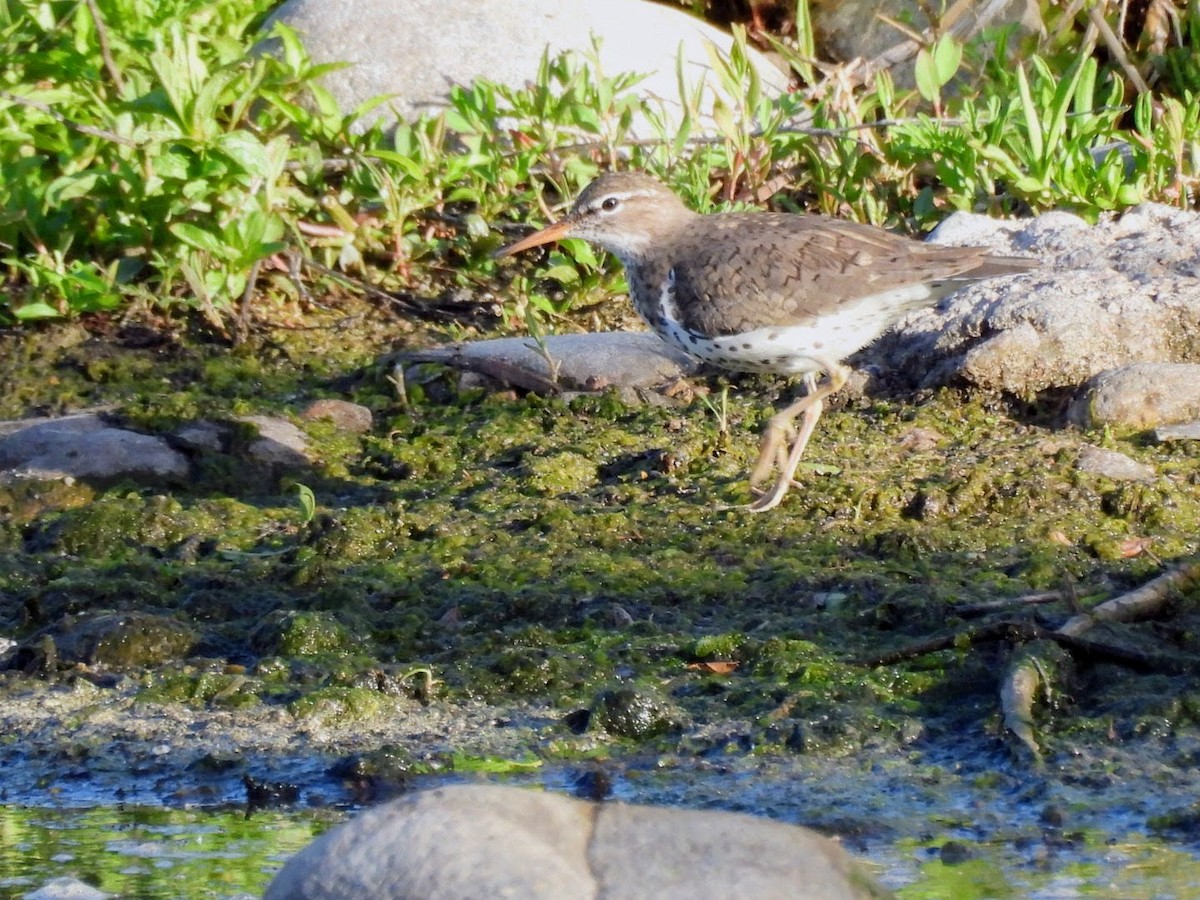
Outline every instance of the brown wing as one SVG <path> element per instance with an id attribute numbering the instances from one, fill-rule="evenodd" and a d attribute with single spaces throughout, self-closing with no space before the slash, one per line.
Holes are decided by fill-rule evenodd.
<path id="1" fill-rule="evenodd" d="M 870 226 L 820 217 L 783 214 L 737 213 L 704 217 L 703 238 L 682 237 L 671 250 L 677 296 L 684 325 L 704 333 L 718 335 L 741 333 L 762 327 L 810 322 L 818 315 L 872 294 L 922 283 L 931 285 L 932 294 L 897 310 L 896 318 L 907 309 L 931 305 L 943 296 L 972 281 L 1023 271 L 1037 264 L 1033 260 L 991 256 L 984 249 L 944 247 L 922 243 Z"/>

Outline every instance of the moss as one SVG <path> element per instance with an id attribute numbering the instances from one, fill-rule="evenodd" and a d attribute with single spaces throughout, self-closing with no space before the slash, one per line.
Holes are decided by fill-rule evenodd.
<path id="1" fill-rule="evenodd" d="M 293 610 L 277 610 L 268 615 L 255 629 L 250 638 L 251 646 L 260 653 L 279 656 L 302 657 L 344 653 L 352 650 L 355 644 L 348 629 L 330 613 L 320 611 L 304 612 Z"/>
<path id="2" fill-rule="evenodd" d="M 63 660 L 78 660 L 93 664 L 121 669 L 130 669 L 154 666 L 183 657 L 196 645 L 197 635 L 190 627 L 170 617 L 134 612 L 122 614 L 103 614 L 85 619 L 58 640 L 58 650 Z"/>
<path id="3" fill-rule="evenodd" d="M 315 690 L 289 704 L 288 708 L 292 715 L 309 727 L 326 726 L 341 726 L 365 722 L 391 711 L 395 702 L 379 692 L 363 688 L 333 686 Z"/>
<path id="4" fill-rule="evenodd" d="M 84 507 L 93 502 L 96 497 L 96 490 L 84 483 L 25 481 L 0 484 L 0 521 L 15 527 L 38 521 L 49 514 L 60 510 Z M 14 536 L 14 529 L 0 527 L 0 535 Z"/>
<path id="5" fill-rule="evenodd" d="M 222 451 L 198 455 L 193 482 L 164 492 L 130 485 L 1 495 L 0 624 L 25 636 L 91 609 L 170 614 L 196 633 L 200 653 L 254 671 L 257 685 L 231 693 L 291 703 L 298 715 L 368 717 L 382 702 L 377 674 L 428 665 L 440 682 L 431 702 L 528 700 L 559 710 L 578 709 L 614 683 L 660 693 L 695 722 L 741 716 L 749 744 L 809 752 L 904 739 L 914 718 L 953 713 L 965 690 L 991 699 L 996 665 L 976 664 L 978 649 L 961 648 L 888 669 L 859 669 L 843 662 L 963 625 L 947 614 L 952 605 L 1005 598 L 1072 583 L 1089 603 L 1160 572 L 1160 562 L 1196 552 L 1200 523 L 1200 460 L 1192 447 L 1145 444 L 1137 435 L 1112 434 L 1110 444 L 1159 473 L 1150 485 L 1112 484 L 1073 468 L 1080 437 L 1002 415 L 995 400 L 944 390 L 919 398 L 851 402 L 824 415 L 794 489 L 779 510 L 757 517 L 735 507 L 750 498 L 744 481 L 763 421 L 786 389 L 770 379 L 746 379 L 729 394 L 727 436 L 703 402 L 670 408 L 624 404 L 615 391 L 565 401 L 475 390 L 457 395 L 440 380 L 402 405 L 376 358 L 394 337 L 368 314 L 357 332 L 284 332 L 237 351 L 190 341 L 156 353 L 91 341 L 74 326 L 0 337 L 0 371 L 13 373 L 21 389 L 0 399 L 7 415 L 108 400 L 138 426 L 163 432 L 197 416 L 225 422 L 244 412 L 292 415 L 307 398 L 340 393 L 372 408 L 378 425 L 369 435 L 345 436 L 326 423 L 305 424 L 316 464 L 301 476 L 275 479 Z M 161 696 L 210 703 L 223 676 L 192 676 Z M 305 523 L 294 496 L 297 480 L 314 490 L 317 516 Z M 701 659 L 738 662 L 729 674 L 687 668 Z M 1195 649 L 1199 629 L 1180 619 L 1180 651 Z M 444 333 L 413 337 L 423 344 L 444 342 Z"/>
<path id="6" fill-rule="evenodd" d="M 561 495 L 584 491 L 595 483 L 597 476 L 597 466 L 595 462 L 582 454 L 569 451 L 565 451 L 548 456 L 527 455 L 525 466 L 528 473 L 528 483 L 530 488 L 549 495 Z"/>
<path id="7" fill-rule="evenodd" d="M 175 672 L 160 672 L 148 678 L 137 699 L 142 702 L 163 703 L 181 703 L 204 706 L 209 705 L 225 708 L 242 708 L 255 705 L 261 702 L 257 692 L 259 687 L 256 681 L 239 674 L 207 672 L 201 673 Z"/>

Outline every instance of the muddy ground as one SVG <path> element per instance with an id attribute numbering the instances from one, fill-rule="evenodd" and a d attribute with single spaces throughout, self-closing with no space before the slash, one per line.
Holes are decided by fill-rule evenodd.
<path id="1" fill-rule="evenodd" d="M 1166 615 L 1090 635 L 1127 656 L 1076 650 L 1059 660 L 1036 708 L 1040 761 L 1012 741 L 999 716 L 999 684 L 1029 631 L 1004 632 L 996 622 L 1055 627 L 1075 612 L 1134 588 L 1196 553 L 1200 539 L 1200 449 L 1192 443 L 1155 444 L 1146 434 L 1065 430 L 1054 397 L 1012 399 L 954 391 L 850 398 L 823 418 L 794 491 L 774 513 L 750 515 L 744 479 L 769 410 L 794 387 L 769 379 L 737 379 L 722 409 L 718 375 L 664 403 L 629 404 L 613 391 L 567 399 L 522 394 L 500 384 L 462 389 L 452 372 L 411 372 L 402 397 L 381 357 L 398 346 L 426 346 L 464 335 L 460 327 L 404 329 L 369 309 L 344 310 L 264 333 L 238 348 L 158 322 L 122 327 L 96 322 L 29 329 L 0 338 L 1 418 L 109 406 L 116 422 L 166 436 L 188 423 L 267 413 L 295 420 L 309 439 L 312 465 L 285 470 L 247 458 L 238 445 L 192 456 L 192 477 L 173 483 L 0 484 L 0 634 L 10 642 L 0 683 L 0 751 L 7 802 L 224 803 L 258 793 L 258 801 L 350 804 L 449 776 L 534 780 L 583 794 L 718 805 L 807 822 L 867 849 L 955 840 L 1001 844 L 1017 866 L 1134 831 L 1190 853 L 1195 844 L 1200 692 L 1193 669 L 1158 663 L 1198 658 L 1196 591 L 1173 598 Z M 325 396 L 370 408 L 374 424 L 364 435 L 296 417 L 301 406 Z M 1147 482 L 1117 482 L 1075 467 L 1087 444 L 1121 452 L 1155 471 Z M 934 638 L 957 638 L 935 652 L 903 651 Z M 298 500 L 300 484 L 314 492 L 312 516 Z M 1047 603 L 1015 601 L 1057 591 Z"/>

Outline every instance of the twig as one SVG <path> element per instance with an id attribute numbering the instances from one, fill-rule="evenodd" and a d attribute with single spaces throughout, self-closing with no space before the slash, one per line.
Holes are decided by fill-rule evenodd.
<path id="1" fill-rule="evenodd" d="M 1150 89 L 1141 75 L 1129 60 L 1122 43 L 1103 17 L 1102 13 L 1096 4 L 1089 4 L 1087 8 L 1087 15 L 1092 24 L 1098 31 L 1106 47 L 1116 60 L 1139 93 L 1148 93 Z"/>
<path id="2" fill-rule="evenodd" d="M 424 311 L 415 305 L 406 301 L 368 283 L 354 279 L 298 253 L 300 267 L 307 267 L 336 280 L 346 286 L 359 291 L 370 298 L 382 301 L 392 306 L 397 306 L 407 311 L 419 313 Z"/>
<path id="3" fill-rule="evenodd" d="M 1061 591 L 1047 591 L 1013 598 L 1007 598 L 959 606 L 952 606 L 950 611 L 954 614 L 965 617 L 969 617 L 981 615 L 998 610 L 1006 609 L 1016 606 L 1036 605 L 1056 602 L 1064 597 Z"/>
<path id="4" fill-rule="evenodd" d="M 890 119 L 852 124 L 837 128 L 821 128 L 797 125 L 780 127 L 772 130 L 772 134 L 792 134 L 814 137 L 844 137 L 855 132 L 877 130 L 909 124 L 923 124 L 924 120 L 914 118 Z M 585 141 L 553 148 L 558 153 L 582 153 L 604 146 L 602 141 Z M 641 138 L 622 141 L 621 147 L 650 147 L 669 146 L 673 141 L 668 138 Z M 688 138 L 685 145 L 692 147 L 724 145 L 725 137 L 716 137 L 697 136 Z M 942 125 L 963 125 L 965 120 L 944 118 L 938 120 Z M 505 153 L 505 158 L 512 158 L 519 154 L 519 149 Z M 761 137 L 764 132 L 756 131 L 752 136 Z"/>
<path id="5" fill-rule="evenodd" d="M 409 414 L 414 414 L 414 409 L 408 396 L 406 379 L 402 364 L 397 364 L 393 369 L 393 374 L 385 376 L 387 381 L 391 383 L 395 388 L 398 400 L 402 409 Z"/>
<path id="6" fill-rule="evenodd" d="M 246 284 L 241 300 L 239 313 L 234 333 L 234 346 L 244 343 L 248 336 L 249 330 L 250 312 L 261 266 L 261 260 L 256 260 L 252 265 L 247 277 Z"/>
<path id="7" fill-rule="evenodd" d="M 869 667 L 885 666 L 932 653 L 996 640 L 1027 641 L 1040 638 L 1046 631 L 1033 623 L 1000 621 L 977 628 L 971 628 L 918 641 L 897 649 L 869 657 L 862 657 L 850 660 L 849 665 Z"/>
<path id="8" fill-rule="evenodd" d="M 91 14 L 96 29 L 99 46 L 105 66 L 114 85 L 120 94 L 125 94 L 125 83 L 112 55 L 111 48 L 108 38 L 107 28 L 97 4 L 95 0 L 85 0 Z"/>
<path id="9" fill-rule="evenodd" d="M 0 91 L 0 97 L 18 105 L 38 110 L 48 115 L 60 123 L 77 132 L 129 147 L 136 147 L 140 145 L 136 142 L 110 131 L 92 126 L 82 124 L 72 121 L 49 105 L 13 94 L 7 91 Z"/>
<path id="10" fill-rule="evenodd" d="M 1175 594 L 1189 590 L 1200 581 L 1200 560 L 1185 563 L 1130 592 L 1102 603 L 1085 614 L 1075 616 L 1058 629 L 1058 633 L 1071 636 L 1078 636 L 1097 624 L 1103 622 L 1127 622 L 1149 618 L 1162 612 L 1170 598 Z"/>

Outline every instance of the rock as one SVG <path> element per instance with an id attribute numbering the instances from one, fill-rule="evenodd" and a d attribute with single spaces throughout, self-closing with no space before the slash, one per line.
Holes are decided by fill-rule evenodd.
<path id="1" fill-rule="evenodd" d="M 1200 262 L 1194 250 L 1200 240 L 1200 216 L 1165 206 L 1146 204 L 1092 227 L 1069 213 L 1049 213 L 1027 222 L 999 222 L 966 214 L 954 214 L 930 238 L 941 244 L 989 246 L 1002 253 L 1037 253 L 1044 266 L 1026 275 L 985 282 L 949 296 L 938 309 L 916 312 L 855 361 L 879 361 L 883 370 L 901 377 L 911 387 L 933 387 L 962 382 L 1027 398 L 1046 390 L 1075 387 L 1106 370 L 1136 362 L 1187 362 L 1200 344 L 1200 292 L 1196 288 Z"/>
<path id="2" fill-rule="evenodd" d="M 651 332 L 602 332 L 586 334 L 551 335 L 544 338 L 542 348 L 531 338 L 509 338 L 465 343 L 402 355 L 402 361 L 437 362 L 479 373 L 526 389 L 543 392 L 566 386 L 597 390 L 605 387 L 632 388 L 649 387 L 675 381 L 699 371 L 699 364 L 689 356 L 667 344 Z M 552 378 L 551 360 L 555 368 L 558 380 Z"/>
<path id="3" fill-rule="evenodd" d="M 59 659 L 65 663 L 76 662 L 122 669 L 159 665 L 169 661 L 186 657 L 197 641 L 197 634 L 185 624 L 171 617 L 139 612 L 102 614 L 81 618 L 60 630 L 55 636 Z"/>
<path id="4" fill-rule="evenodd" d="M 909 36 L 887 21 L 903 22 L 918 33 L 932 28 L 926 4 L 911 0 L 816 0 L 810 5 L 817 47 L 838 61 L 849 62 L 860 58 L 869 62 L 901 45 L 912 42 Z M 1024 22 L 1029 6 L 1025 0 L 1000 0 L 996 2 L 966 4 L 955 9 L 966 14 L 958 16 L 949 27 L 939 28 L 937 33 L 950 33 L 963 42 L 987 28 L 1018 22 L 1034 29 L 1038 22 Z M 894 80 L 902 87 L 913 86 L 915 47 L 896 65 L 890 67 Z"/>
<path id="5" fill-rule="evenodd" d="M 23 900 L 99 900 L 117 896 L 100 890 L 85 882 L 70 876 L 63 876 L 51 879 L 38 889 L 22 895 Z"/>
<path id="6" fill-rule="evenodd" d="M 1076 465 L 1080 471 L 1103 476 L 1115 481 L 1152 481 L 1156 475 L 1154 469 L 1121 453 L 1087 445 L 1081 449 Z"/>
<path id="7" fill-rule="evenodd" d="M 610 803 L 599 805 L 555 794 L 480 784 L 423 791 L 370 810 L 318 839 L 291 859 L 268 887 L 264 900 L 399 900 L 403 898 L 519 897 L 524 898 L 676 898 L 714 896 L 831 900 L 888 896 L 865 877 L 837 844 L 807 829 L 734 813 L 684 810 Z"/>
<path id="8" fill-rule="evenodd" d="M 682 116 L 677 79 L 677 54 L 682 52 L 684 76 L 691 90 L 700 82 L 720 90 L 705 46 L 710 43 L 728 54 L 731 36 L 683 12 L 640 0 L 454 0 L 393 2 L 361 0 L 333 4 L 316 0 L 288 0 L 265 23 L 266 30 L 277 20 L 297 30 L 315 63 L 348 62 L 349 66 L 323 76 L 322 83 L 347 113 L 380 94 L 392 97 L 374 116 L 393 110 L 404 120 L 449 109 L 451 87 L 468 85 L 480 78 L 519 88 L 535 80 L 542 57 L 571 51 L 582 64 L 593 51 L 593 34 L 599 41 L 599 69 L 609 78 L 622 73 L 649 73 L 630 93 L 661 106 L 668 135 L 677 132 Z M 767 94 L 786 93 L 788 78 L 759 53 L 750 52 Z M 633 137 L 652 138 L 658 133 L 647 121 L 639 120 L 633 124 Z M 697 122 L 698 130 L 711 135 L 719 133 L 709 116 Z M 706 109 L 711 112 L 712 92 L 706 94 Z M 737 99 L 724 101 L 737 108 Z"/>
<path id="9" fill-rule="evenodd" d="M 328 398 L 315 400 L 300 413 L 301 417 L 308 420 L 331 420 L 340 430 L 359 434 L 368 432 L 372 429 L 373 419 L 371 410 L 364 406 L 339 399 Z"/>
<path id="10" fill-rule="evenodd" d="M 171 432 L 170 439 L 177 446 L 193 452 L 225 452 L 231 435 L 231 429 L 228 425 L 207 420 L 197 420 L 181 424 Z"/>
<path id="11" fill-rule="evenodd" d="M 944 865 L 951 866 L 961 864 L 973 858 L 975 854 L 970 846 L 960 841 L 950 840 L 943 844 L 939 852 L 939 858 Z"/>
<path id="12" fill-rule="evenodd" d="M 322 611 L 275 610 L 265 616 L 251 631 L 249 638 L 251 648 L 259 655 L 286 656 L 311 656 L 325 654 L 350 652 L 356 645 L 346 627 L 330 612 Z"/>
<path id="13" fill-rule="evenodd" d="M 232 421 L 250 425 L 258 434 L 258 439 L 252 439 L 239 450 L 254 461 L 276 469 L 307 468 L 311 463 L 307 436 L 295 425 L 283 418 L 265 415 L 238 416 Z M 204 420 L 197 420 L 180 425 L 171 434 L 171 442 L 194 453 L 239 453 L 238 429 L 232 422 Z"/>
<path id="14" fill-rule="evenodd" d="M 26 478 L 50 480 L 84 479 L 108 483 L 125 478 L 154 481 L 186 478 L 190 467 L 185 456 L 170 447 L 164 439 L 112 426 L 96 413 L 81 413 L 57 418 L 41 418 L 0 423 L 0 480 Z"/>
<path id="15" fill-rule="evenodd" d="M 301 430 L 286 420 L 276 417 L 260 415 L 238 417 L 238 421 L 251 425 L 257 429 L 260 437 L 249 445 L 247 452 L 256 461 L 280 469 L 307 468 L 310 464 L 307 438 Z"/>
<path id="16" fill-rule="evenodd" d="M 1200 416 L 1200 365 L 1181 363 L 1139 363 L 1104 371 L 1090 380 L 1076 398 L 1068 412 L 1069 420 L 1085 429 L 1107 424 L 1145 428 L 1161 424 L 1185 421 Z"/>
<path id="17" fill-rule="evenodd" d="M 1200 421 L 1195 421 L 1178 425 L 1162 427 L 1154 430 L 1155 440 L 1161 443 L 1179 440 L 1200 440 Z"/>
<path id="18" fill-rule="evenodd" d="M 601 692 L 594 702 L 590 718 L 590 725 L 618 737 L 645 740 L 680 726 L 680 714 L 663 699 L 646 690 L 629 687 L 623 687 Z"/>

